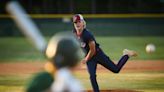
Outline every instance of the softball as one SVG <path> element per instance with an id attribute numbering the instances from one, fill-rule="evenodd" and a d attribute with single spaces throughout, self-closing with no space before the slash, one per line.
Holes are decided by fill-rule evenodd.
<path id="1" fill-rule="evenodd" d="M 147 44 L 146 47 L 146 51 L 147 53 L 151 53 L 155 52 L 156 48 L 154 44 Z"/>

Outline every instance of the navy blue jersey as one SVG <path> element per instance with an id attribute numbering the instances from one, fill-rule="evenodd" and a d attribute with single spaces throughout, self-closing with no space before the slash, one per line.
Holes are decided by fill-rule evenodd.
<path id="1" fill-rule="evenodd" d="M 80 34 L 82 35 L 77 35 L 77 34 L 76 30 L 73 30 L 73 31 L 76 35 L 78 39 L 79 41 L 80 39 L 80 44 L 83 49 L 85 50 L 86 54 L 88 53 L 90 49 L 89 46 L 89 42 L 91 41 L 95 41 L 96 51 L 99 49 L 99 45 L 96 41 L 94 37 L 91 33 L 92 32 L 90 32 L 86 29 L 84 29 L 82 33 Z"/>

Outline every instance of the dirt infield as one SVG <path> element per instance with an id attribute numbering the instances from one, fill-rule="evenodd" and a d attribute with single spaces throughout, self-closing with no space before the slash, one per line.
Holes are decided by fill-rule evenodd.
<path id="1" fill-rule="evenodd" d="M 0 63 L 0 75 L 7 74 L 29 74 L 37 72 L 43 70 L 43 69 L 45 62 L 41 61 L 43 62 L 36 61 L 38 62 L 23 62 L 7 63 Z M 131 61 L 127 62 L 127 63 L 123 68 L 122 72 L 139 71 L 137 72 L 144 71 L 164 71 L 164 61 L 162 60 L 151 60 L 143 61 L 139 60 L 141 61 Z M 100 65 L 97 65 L 99 66 L 97 67 L 99 71 L 109 71 Z M 81 65 L 76 69 L 79 70 L 86 70 L 86 66 L 85 65 Z"/>

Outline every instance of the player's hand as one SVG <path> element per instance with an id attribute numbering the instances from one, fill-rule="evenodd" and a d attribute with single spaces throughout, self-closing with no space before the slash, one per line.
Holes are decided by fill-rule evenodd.
<path id="1" fill-rule="evenodd" d="M 81 64 L 86 64 L 87 60 L 85 59 L 84 58 L 81 62 L 83 63 Z"/>

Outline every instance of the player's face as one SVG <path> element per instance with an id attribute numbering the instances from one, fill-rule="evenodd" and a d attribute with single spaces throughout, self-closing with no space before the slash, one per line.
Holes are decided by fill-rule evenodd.
<path id="1" fill-rule="evenodd" d="M 84 22 L 82 21 L 76 21 L 78 22 L 74 22 L 74 26 L 77 31 L 82 31 L 84 28 Z"/>

